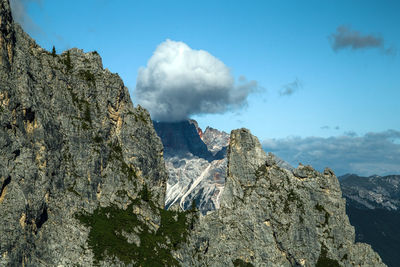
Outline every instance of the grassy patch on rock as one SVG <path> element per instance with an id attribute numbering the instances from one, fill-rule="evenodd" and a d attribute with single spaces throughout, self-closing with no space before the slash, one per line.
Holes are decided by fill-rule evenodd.
<path id="1" fill-rule="evenodd" d="M 84 213 L 76 214 L 76 218 L 84 225 L 90 228 L 88 243 L 94 254 L 94 263 L 97 265 L 103 260 L 107 258 L 117 258 L 126 264 L 133 263 L 134 266 L 178 266 L 179 264 L 177 260 L 172 257 L 171 252 L 178 249 L 180 243 L 185 241 L 188 234 L 189 223 L 188 214 L 191 212 L 181 212 L 165 210 L 157 207 L 148 198 L 148 192 L 142 192 L 138 195 L 145 198 L 155 214 L 159 214 L 161 218 L 161 222 L 158 229 L 154 231 L 133 212 L 134 206 L 139 204 L 142 200 L 136 199 L 125 209 L 121 209 L 114 205 L 107 207 L 98 207 L 92 214 Z M 122 232 L 134 234 L 140 238 L 140 246 L 133 242 L 129 242 Z"/>

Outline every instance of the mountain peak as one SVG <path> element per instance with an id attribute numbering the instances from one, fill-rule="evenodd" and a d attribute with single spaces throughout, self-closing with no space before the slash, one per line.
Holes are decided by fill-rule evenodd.
<path id="1" fill-rule="evenodd" d="M 185 265 L 200 266 L 205 262 L 211 266 L 228 266 L 235 265 L 258 266 L 367 266 L 385 266 L 378 255 L 368 245 L 354 242 L 354 228 L 350 225 L 345 212 L 345 202 L 342 198 L 339 184 L 333 172 L 328 169 L 323 173 L 317 172 L 309 166 L 298 166 L 298 175 L 277 165 L 273 157 L 265 154 L 258 139 L 245 129 L 231 131 L 228 159 L 226 185 L 221 195 L 220 208 L 202 218 L 194 230 L 195 234 L 191 235 L 188 242 L 178 252 Z"/>

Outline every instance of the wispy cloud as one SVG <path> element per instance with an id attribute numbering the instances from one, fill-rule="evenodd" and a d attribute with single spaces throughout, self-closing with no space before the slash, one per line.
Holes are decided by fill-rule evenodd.
<path id="1" fill-rule="evenodd" d="M 331 127 L 327 125 L 323 125 L 325 126 L 321 126 L 320 129 L 325 130 L 330 130 L 331 129 L 338 130 L 341 128 L 338 126 Z"/>
<path id="2" fill-rule="evenodd" d="M 350 48 L 353 50 L 377 48 L 381 49 L 385 54 L 390 54 L 392 55 L 396 54 L 396 47 L 392 46 L 388 48 L 385 47 L 385 43 L 383 37 L 377 34 L 364 34 L 356 30 L 351 29 L 351 26 L 342 25 L 337 28 L 335 33 L 332 33 L 329 37 L 333 51 L 338 51 L 343 49 Z"/>
<path id="3" fill-rule="evenodd" d="M 302 83 L 297 77 L 294 81 L 283 86 L 279 93 L 282 96 L 288 96 L 293 94 L 303 87 Z"/>
<path id="4" fill-rule="evenodd" d="M 400 131 L 392 130 L 382 132 L 374 133 L 369 133 L 363 136 L 358 136 L 353 132 L 349 132 L 342 136 L 325 138 L 319 137 L 306 137 L 308 138 L 293 137 L 282 139 L 267 139 L 263 141 L 263 146 L 266 151 L 274 153 L 283 159 L 295 166 L 300 162 L 304 164 L 309 164 L 319 170 L 329 167 L 333 169 L 338 176 L 347 173 L 355 173 L 361 175 L 371 175 L 376 174 L 380 175 L 389 174 L 400 173 Z"/>
<path id="5" fill-rule="evenodd" d="M 27 11 L 27 6 L 31 3 L 35 3 L 41 5 L 41 0 L 10 0 L 10 2 L 12 13 L 14 20 L 15 21 L 21 25 L 27 32 L 33 32 L 37 33 L 41 31 L 40 27 L 36 24 L 28 14 Z"/>

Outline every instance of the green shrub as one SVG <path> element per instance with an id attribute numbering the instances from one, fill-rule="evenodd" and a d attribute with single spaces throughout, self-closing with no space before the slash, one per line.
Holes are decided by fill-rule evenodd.
<path id="1" fill-rule="evenodd" d="M 52 51 L 51 55 L 54 57 L 56 57 L 57 56 L 55 47 L 53 44 Z"/>
<path id="2" fill-rule="evenodd" d="M 68 50 L 64 59 L 63 58 L 63 63 L 64 63 L 68 72 L 72 70 L 73 67 L 72 62 L 70 57 L 70 53 Z"/>
<path id="3" fill-rule="evenodd" d="M 327 257 L 327 249 L 325 245 L 323 244 L 322 243 L 320 255 L 316 264 L 316 267 L 340 267 L 339 261 L 331 259 Z"/>

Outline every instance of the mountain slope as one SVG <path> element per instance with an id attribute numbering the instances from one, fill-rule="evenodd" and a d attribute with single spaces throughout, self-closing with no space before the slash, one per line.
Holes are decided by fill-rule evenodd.
<path id="1" fill-rule="evenodd" d="M 339 177 L 343 193 L 346 197 L 350 199 L 360 207 L 363 208 L 373 209 L 378 208 L 390 210 L 400 210 L 400 175 L 389 175 L 383 177 L 379 176 L 361 177 L 353 174 L 350 174 Z"/>
<path id="2" fill-rule="evenodd" d="M 97 52 L 85 53 L 78 49 L 71 49 L 59 55 L 52 54 L 41 48 L 13 22 L 8 0 L 0 0 L 0 183 L 0 266 L 222 266 L 254 265 L 259 266 L 321 266 L 342 264 L 346 266 L 383 266 L 378 255 L 366 244 L 354 244 L 354 233 L 344 213 L 344 203 L 335 177 L 328 169 L 323 175 L 304 165 L 292 171 L 283 169 L 275 164 L 272 156 L 265 156 L 257 139 L 245 129 L 232 132 L 228 149 L 227 182 L 221 200 L 221 208 L 202 217 L 193 206 L 185 212 L 164 209 L 167 174 L 164 164 L 162 143 L 157 136 L 148 112 L 140 107 L 134 108 L 127 89 L 118 76 L 103 68 Z"/>
<path id="3" fill-rule="evenodd" d="M 379 257 L 368 245 L 354 242 L 354 231 L 345 213 L 345 202 L 342 198 L 338 181 L 331 170 L 327 169 L 322 174 L 307 166 L 300 166 L 292 172 L 278 166 L 272 157 L 265 154 L 258 140 L 245 129 L 232 131 L 228 153 L 228 170 L 226 185 L 221 197 L 221 208 L 200 219 L 190 234 L 189 243 L 179 250 L 179 258 L 185 266 L 201 266 L 205 263 L 209 266 L 367 266 L 384 266 Z"/>
<path id="4" fill-rule="evenodd" d="M 8 0 L 0 0 L 0 112 L 0 218 L 0 266 L 91 266 L 96 263 L 109 266 L 132 262 L 139 266 L 144 261 L 159 265 L 173 265 L 177 263 L 170 253 L 178 243 L 183 240 L 186 232 L 186 214 L 163 210 L 167 176 L 162 155 L 163 147 L 155 132 L 148 112 L 140 107 L 134 108 L 127 89 L 119 77 L 103 68 L 100 56 L 96 52 L 84 53 L 77 49 L 71 49 L 59 55 L 54 55 L 41 48 L 13 22 Z"/>
<path id="5" fill-rule="evenodd" d="M 396 267 L 400 261 L 400 256 L 398 252 L 400 249 L 400 191 L 399 187 L 400 183 L 400 175 L 361 177 L 353 174 L 349 174 L 339 178 L 343 195 L 346 199 L 346 212 L 349 217 L 351 224 L 355 227 L 356 237 L 356 241 L 370 244 L 380 255 L 383 261 L 390 266 Z"/>
<path id="6" fill-rule="evenodd" d="M 179 206 L 184 210 L 191 208 L 193 201 L 202 214 L 218 209 L 220 205 L 219 201 L 225 185 L 227 166 L 227 158 L 226 154 L 229 143 L 230 136 L 225 132 L 209 127 L 203 132 L 195 120 L 190 120 L 179 122 L 154 122 L 155 128 L 165 147 L 164 157 L 169 177 L 167 181 L 166 203 L 166 208 L 170 209 Z M 286 162 L 272 154 L 271 154 L 278 166 L 290 170 L 295 169 Z"/>

